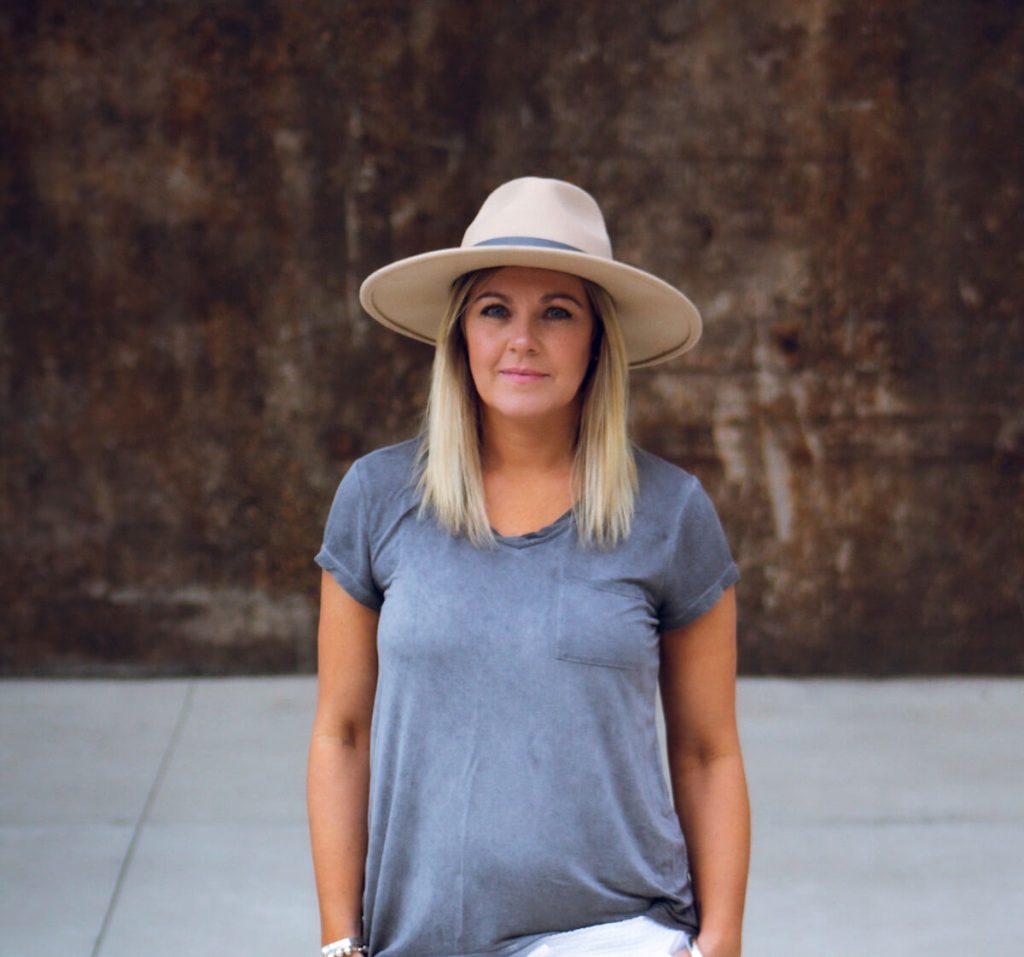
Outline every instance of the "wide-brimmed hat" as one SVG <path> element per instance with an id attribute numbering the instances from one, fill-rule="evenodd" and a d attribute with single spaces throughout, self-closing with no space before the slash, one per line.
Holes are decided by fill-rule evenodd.
<path id="1" fill-rule="evenodd" d="M 612 296 L 620 322 L 631 367 L 651 366 L 689 351 L 698 341 L 702 328 L 699 312 L 690 300 L 673 286 L 642 270 L 613 259 L 611 245 L 601 211 L 592 195 L 562 180 L 526 177 L 504 183 L 490 194 L 466 232 L 461 246 L 424 253 L 392 263 L 372 273 L 361 285 L 360 301 L 369 314 L 387 327 L 418 340 L 434 343 L 453 282 L 464 273 L 485 268 L 515 266 L 542 268 L 573 274 L 597 283 Z"/>

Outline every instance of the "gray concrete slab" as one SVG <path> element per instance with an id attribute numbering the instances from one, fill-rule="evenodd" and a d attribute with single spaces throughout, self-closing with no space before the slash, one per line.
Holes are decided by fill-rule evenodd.
<path id="1" fill-rule="evenodd" d="M 738 692 L 741 727 L 752 796 L 759 823 L 765 826 L 783 822 L 876 822 L 1021 821 L 1024 808 L 1024 682 L 989 680 L 860 681 L 856 680 L 761 680 L 742 681 Z"/>
<path id="2" fill-rule="evenodd" d="M 129 682 L 7 681 L 0 683 L 0 887 L 0 954 L 12 957 L 53 952 L 90 955 L 119 885 L 119 878 L 186 701 L 188 682 Z"/>
<path id="3" fill-rule="evenodd" d="M 317 955 L 320 942 L 317 906 L 305 821 L 290 823 L 261 821 L 238 824 L 224 821 L 178 824 L 159 823 L 147 826 L 137 846 L 130 872 L 97 957 L 215 957 L 243 953 L 247 955 Z"/>
<path id="4" fill-rule="evenodd" d="M 197 680 L 172 756 L 148 817 L 150 823 L 212 823 L 305 822 L 305 765 L 316 695 L 315 683 L 309 677 Z"/>
<path id="5" fill-rule="evenodd" d="M 1001 824 L 854 824 L 843 826 L 814 823 L 803 826 L 787 824 L 759 828 L 755 837 L 746 929 L 748 957 L 859 957 L 877 953 L 913 957 L 946 954 L 983 954 L 987 957 L 1021 957 L 1024 928 L 1024 880 L 1021 867 L 1024 853 L 1024 827 Z"/>
<path id="6" fill-rule="evenodd" d="M 983 953 L 988 957 L 1019 957 L 1024 948 L 1024 681 L 938 679 L 915 681 L 743 681 L 739 691 L 739 707 L 753 811 L 754 836 L 747 931 L 749 957 L 864 957 L 867 937 L 885 952 L 910 957 L 947 953 Z"/>
<path id="7" fill-rule="evenodd" d="M 46 954 L 90 955 L 112 898 L 122 864 L 132 838 L 133 826 L 87 823 L 49 825 L 0 825 L 0 952 L 6 957 L 28 957 Z"/>
<path id="8" fill-rule="evenodd" d="M 189 683 L 182 681 L 0 681 L 0 781 L 0 821 L 3 825 L 85 823 L 134 824 L 142 811 L 186 699 Z"/>
<path id="9" fill-rule="evenodd" d="M 307 745 L 315 700 L 315 682 L 306 678 L 196 680 L 158 791 L 154 797 L 131 864 L 131 879 L 126 882 L 96 957 L 227 954 L 255 933 L 260 953 L 316 952 L 318 928 L 315 894 L 305 818 L 304 782 Z"/>
<path id="10" fill-rule="evenodd" d="M 316 952 L 316 912 L 302 798 L 306 742 L 316 689 L 312 678 L 160 682 L 0 682 L 0 877 L 0 956 L 13 957 L 60 953 L 94 957 L 225 954 L 241 945 L 254 956 Z M 747 932 L 746 957 L 859 957 L 873 948 L 902 957 L 930 957 L 937 952 L 982 952 L 988 957 L 1019 957 L 1024 925 L 1024 681 L 949 680 L 876 682 L 744 680 L 740 689 L 740 712 L 754 808 L 755 837 Z"/>

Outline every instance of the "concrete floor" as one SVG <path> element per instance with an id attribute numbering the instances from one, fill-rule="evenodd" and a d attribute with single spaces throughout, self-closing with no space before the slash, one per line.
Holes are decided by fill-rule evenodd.
<path id="1" fill-rule="evenodd" d="M 318 928 L 304 813 L 304 756 L 316 690 L 312 678 L 146 681 L 0 681 L 0 956 L 12 957 L 58 954 L 79 957 L 216 957 L 243 952 L 251 957 L 317 954 Z M 740 682 L 740 711 L 754 810 L 755 840 L 744 957 L 919 957 L 953 954 L 1017 957 L 1024 952 L 1024 680 L 796 681 L 749 679 Z"/>

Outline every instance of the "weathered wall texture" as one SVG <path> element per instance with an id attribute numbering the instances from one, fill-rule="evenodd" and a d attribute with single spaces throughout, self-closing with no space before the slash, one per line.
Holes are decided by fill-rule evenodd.
<path id="1" fill-rule="evenodd" d="M 4 3 L 0 23 L 3 232 L 0 347 L 2 402 L 2 668 L 8 672 L 119 669 L 216 671 L 312 668 L 317 574 L 311 560 L 336 481 L 356 454 L 415 432 L 430 350 L 387 333 L 360 313 L 355 295 L 362 276 L 391 258 L 454 243 L 484 195 L 501 180 L 526 173 L 564 176 L 593 191 L 604 205 L 620 257 L 646 266 L 688 291 L 706 313 L 706 337 L 697 353 L 635 378 L 633 421 L 640 443 L 698 472 L 715 497 L 742 568 L 742 665 L 747 672 L 1020 672 L 1024 667 L 1024 264 L 1022 250 L 1024 11 L 1015 1 L 696 0 L 619 2 L 398 0 L 93 3 Z"/>

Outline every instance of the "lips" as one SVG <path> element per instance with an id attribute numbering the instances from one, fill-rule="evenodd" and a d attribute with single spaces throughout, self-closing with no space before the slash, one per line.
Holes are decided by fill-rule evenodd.
<path id="1" fill-rule="evenodd" d="M 528 383 L 537 382 L 547 377 L 546 374 L 533 369 L 513 367 L 499 370 L 499 374 L 508 381 L 524 383 Z"/>

